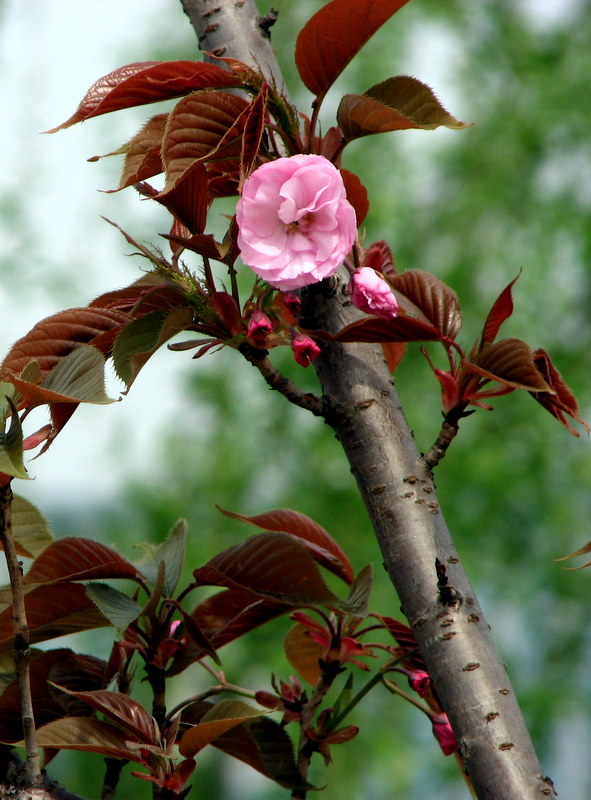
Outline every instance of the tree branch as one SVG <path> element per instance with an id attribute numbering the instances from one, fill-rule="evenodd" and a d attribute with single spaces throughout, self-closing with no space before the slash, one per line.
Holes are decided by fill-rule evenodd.
<path id="1" fill-rule="evenodd" d="M 0 487 L 0 542 L 4 551 L 10 580 L 13 610 L 14 650 L 17 679 L 21 702 L 21 714 L 26 754 L 26 765 L 24 780 L 29 787 L 41 787 L 40 758 L 36 738 L 34 717 L 30 684 L 30 644 L 24 597 L 22 567 L 19 561 L 12 532 L 11 512 L 12 500 L 12 492 L 10 483 Z"/>
<path id="2" fill-rule="evenodd" d="M 261 357 L 261 353 L 267 353 L 256 349 L 247 344 L 240 347 L 240 351 L 250 364 L 257 368 L 271 389 L 277 391 L 293 404 L 309 411 L 316 416 L 324 416 L 324 406 L 322 398 L 310 393 L 304 393 L 288 378 L 283 375 L 270 361 L 266 354 Z"/>
<path id="3" fill-rule="evenodd" d="M 528 800 L 553 795 L 544 778 L 504 666 L 496 650 L 489 627 L 462 566 L 437 501 L 431 473 L 418 453 L 379 345 L 330 343 L 323 345 L 321 355 L 313 362 L 333 411 L 326 420 L 332 426 L 348 458 L 380 545 L 385 567 L 398 594 L 444 708 L 453 727 L 468 772 L 478 797 L 502 800 Z M 322 328 L 334 333 L 350 321 L 346 301 L 346 279 L 339 277 L 310 288 L 304 293 L 305 327 Z M 436 560 L 444 566 L 448 580 L 444 593 L 436 568 Z"/>
<path id="4" fill-rule="evenodd" d="M 313 362 L 322 384 L 329 413 L 327 417 L 346 454 L 378 538 L 385 567 L 397 591 L 444 708 L 451 721 L 468 772 L 478 797 L 499 800 L 530 800 L 555 796 L 552 785 L 543 775 L 508 678 L 485 619 L 456 552 L 436 497 L 430 471 L 417 451 L 379 345 L 330 343 L 323 345 L 321 355 Z M 223 54 L 255 62 L 275 80 L 279 70 L 269 54 L 269 41 L 262 36 L 252 37 L 257 12 L 251 2 L 237 4 L 232 0 L 217 0 L 214 11 L 211 0 L 181 0 L 190 17 L 202 45 L 212 46 L 211 33 L 224 48 Z M 337 277 L 304 290 L 302 324 L 309 329 L 324 329 L 333 333 L 352 320 L 348 316 L 344 278 Z M 239 4 L 249 20 L 235 13 Z M 215 32 L 206 29 L 211 23 L 215 16 Z"/>
<path id="5" fill-rule="evenodd" d="M 271 46 L 269 30 L 276 18 L 271 23 L 269 15 L 259 16 L 254 0 L 181 0 L 181 4 L 196 33 L 201 51 L 216 57 L 231 57 L 249 64 L 256 64 L 267 77 L 270 83 L 281 91 L 284 85 L 283 78 Z"/>

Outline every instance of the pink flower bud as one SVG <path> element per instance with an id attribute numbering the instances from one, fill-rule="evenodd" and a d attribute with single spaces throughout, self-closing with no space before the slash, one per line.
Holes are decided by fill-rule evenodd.
<path id="1" fill-rule="evenodd" d="M 322 156 L 300 154 L 287 158 L 280 158 L 266 163 L 253 172 L 243 185 L 242 195 L 237 204 L 236 215 L 239 231 L 237 240 L 244 263 L 270 285 L 283 291 L 293 290 L 317 282 L 334 274 L 351 249 L 356 237 L 356 220 L 354 208 L 348 201 L 341 174 L 332 163 Z"/>
<path id="2" fill-rule="evenodd" d="M 456 739 L 448 719 L 447 714 L 443 713 L 431 716 L 433 733 L 445 755 L 449 755 L 456 751 L 458 746 Z"/>
<path id="3" fill-rule="evenodd" d="M 424 698 L 430 689 L 430 677 L 427 672 L 420 670 L 413 670 L 408 675 L 408 680 L 411 687 L 420 697 Z"/>
<path id="4" fill-rule="evenodd" d="M 272 324 L 268 316 L 258 309 L 255 309 L 252 313 L 249 320 L 247 331 L 247 336 L 257 347 L 264 347 L 267 337 L 272 331 Z"/>
<path id="5" fill-rule="evenodd" d="M 296 316 L 300 313 L 301 309 L 301 300 L 299 296 L 292 292 L 286 292 L 282 295 L 284 304 L 293 315 Z"/>
<path id="6" fill-rule="evenodd" d="M 362 267 L 355 270 L 351 276 L 348 288 L 353 304 L 358 309 L 372 315 L 387 319 L 391 319 L 397 315 L 398 305 L 395 297 L 390 287 L 382 277 L 373 269 L 369 267 Z"/>
<path id="7" fill-rule="evenodd" d="M 320 352 L 320 349 L 313 340 L 306 336 L 301 334 L 295 334 L 291 341 L 291 346 L 294 353 L 294 357 L 297 363 L 304 367 L 308 367 L 312 360 L 317 357 Z"/>

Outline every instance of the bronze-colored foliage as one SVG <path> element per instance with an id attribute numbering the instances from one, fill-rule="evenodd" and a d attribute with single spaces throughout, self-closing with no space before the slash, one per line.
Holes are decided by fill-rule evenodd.
<path id="1" fill-rule="evenodd" d="M 138 579 L 139 575 L 137 568 L 115 551 L 97 541 L 76 537 L 65 537 L 50 544 L 36 560 L 24 577 L 24 583 L 28 585 L 61 583 L 67 581 L 118 578 Z"/>
<path id="2" fill-rule="evenodd" d="M 41 378 L 45 377 L 57 364 L 64 357 L 83 344 L 95 344 L 99 336 L 106 332 L 113 333 L 129 321 L 128 315 L 118 310 L 91 308 L 75 308 L 57 313 L 39 322 L 23 337 L 15 343 L 0 366 L 0 377 L 4 380 L 20 375 L 25 367 L 33 360 L 39 364 Z M 111 341 L 101 340 L 101 350 L 106 356 L 110 351 Z"/>
<path id="3" fill-rule="evenodd" d="M 171 62 L 147 61 L 128 64 L 115 70 L 96 81 L 83 98 L 73 115 L 63 123 L 47 132 L 52 133 L 93 117 L 118 110 L 181 96 L 193 91 L 208 87 L 227 87 L 240 85 L 240 79 L 233 73 L 215 65 L 199 61 L 175 61 Z"/>
<path id="4" fill-rule="evenodd" d="M 407 0 L 366 0 L 362 3 L 357 0 L 333 0 L 320 9 L 306 24 L 299 34 L 296 42 L 295 59 L 299 74 L 306 87 L 318 97 L 323 96 L 346 66 L 360 49 L 383 24 L 407 2 Z"/>
<path id="5" fill-rule="evenodd" d="M 267 598 L 296 605 L 339 605 L 340 601 L 327 587 L 309 550 L 292 536 L 284 533 L 262 533 L 224 551 L 213 558 L 204 566 L 194 571 L 196 582 L 206 585 L 218 585 L 233 589 L 248 590 Z M 289 563 L 289 570 L 286 575 L 285 565 Z"/>
<path id="6" fill-rule="evenodd" d="M 257 515 L 247 516 L 220 509 L 225 515 L 254 525 L 264 530 L 287 533 L 302 541 L 319 563 L 349 584 L 353 582 L 354 576 L 352 567 L 348 558 L 342 549 L 324 528 L 307 516 L 289 509 L 276 509 Z"/>
<path id="7" fill-rule="evenodd" d="M 373 86 L 361 95 L 348 94 L 343 97 L 337 112 L 337 120 L 347 140 L 389 131 L 413 129 L 432 130 L 442 126 L 459 130 L 468 126 L 449 114 L 436 97 L 431 88 L 415 78 L 408 76 L 395 76 Z"/>

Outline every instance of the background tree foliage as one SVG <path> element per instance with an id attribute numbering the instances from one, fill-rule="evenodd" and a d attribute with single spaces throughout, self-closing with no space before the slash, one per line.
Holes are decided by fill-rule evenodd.
<path id="1" fill-rule="evenodd" d="M 385 237 L 392 243 L 399 270 L 416 267 L 432 271 L 456 289 L 464 312 L 464 345 L 469 346 L 496 294 L 522 269 L 514 291 L 516 310 L 505 332 L 547 349 L 579 398 L 583 417 L 590 420 L 589 351 L 591 168 L 587 150 L 591 108 L 586 99 L 591 63 L 591 20 L 585 3 L 565 0 L 542 12 L 534 3 L 415 0 L 382 29 L 340 79 L 338 89 L 361 92 L 387 74 L 408 73 L 439 87 L 443 104 L 474 127 L 464 132 L 400 132 L 357 142 L 349 147 L 343 165 L 360 173 L 369 190 L 371 208 L 366 223 L 366 242 Z M 591 741 L 591 702 L 588 572 L 567 573 L 554 560 L 590 540 L 591 464 L 588 439 L 575 440 L 517 392 L 495 402 L 495 411 L 469 416 L 436 475 L 441 504 L 496 635 L 544 765 L 562 795 L 581 800 L 591 794 L 591 768 L 585 754 Z M 73 498 L 57 499 L 50 513 L 58 535 L 73 533 L 117 542 L 122 550 L 141 538 L 159 541 L 179 515 L 189 518 L 191 563 L 197 564 L 245 535 L 244 527 L 219 515 L 214 504 L 247 514 L 285 505 L 315 517 L 344 546 L 357 570 L 370 560 L 378 568 L 372 608 L 396 616 L 399 605 L 379 567 L 379 555 L 352 477 L 328 427 L 270 394 L 256 373 L 230 351 L 194 363 L 184 357 L 181 382 L 186 403 L 181 418 L 159 413 L 164 400 L 153 393 L 144 401 L 152 406 L 151 432 L 161 456 L 150 467 L 148 481 L 134 478 L 134 451 L 112 455 L 127 462 L 129 478 L 106 507 L 76 509 Z M 398 702 L 374 693 L 354 721 L 363 729 L 354 743 L 332 750 L 336 763 L 328 774 L 313 775 L 317 783 L 328 782 L 327 797 L 424 799 L 434 797 L 444 775 L 450 776 L 445 797 L 458 798 L 465 792 L 452 759 L 444 759 L 433 740 L 428 723 Z M 397 375 L 397 384 L 420 449 L 429 448 L 440 426 L 439 391 L 418 347 L 410 347 Z M 262 689 L 270 658 L 282 679 L 291 674 L 278 645 L 285 623 L 278 620 L 252 639 L 238 641 L 224 651 L 228 676 Z M 281 798 L 285 793 L 215 753 L 201 764 L 193 781 L 210 797 Z M 272 36 L 293 99 L 304 109 L 311 98 L 295 93 L 292 35 L 321 4 L 318 0 L 275 0 L 280 14 Z M 59 755 L 53 771 L 73 788 L 92 797 L 94 757 Z M 193 58 L 196 52 L 186 23 L 179 46 L 146 40 L 141 58 Z M 292 364 L 290 354 L 272 353 L 284 370 L 313 388 L 315 378 Z M 108 426 L 111 409 L 92 409 L 97 435 L 91 447 L 105 447 L 98 434 Z M 145 206 L 136 202 L 137 227 L 129 232 L 155 238 L 142 221 Z M 153 15 L 154 31 L 174 3 L 162 2 Z M 41 460 L 36 466 L 39 484 L 52 481 Z M 68 265 L 54 265 L 55 281 L 63 281 Z M 96 166 L 96 186 L 105 186 L 103 166 Z M 93 651 L 104 634 L 92 633 L 87 639 Z M 4 332 L 3 350 L 21 331 Z M 26 206 L 11 214 L 28 225 Z M 133 59 L 114 53 L 113 66 Z M 71 786 L 73 770 L 81 773 L 78 787 Z M 85 254 L 99 265 L 100 252 Z M 3 259 L 0 271 L 14 273 Z M 145 371 L 159 369 L 162 357 Z M 141 391 L 143 373 L 132 393 Z M 199 680 L 191 670 L 185 680 Z"/>

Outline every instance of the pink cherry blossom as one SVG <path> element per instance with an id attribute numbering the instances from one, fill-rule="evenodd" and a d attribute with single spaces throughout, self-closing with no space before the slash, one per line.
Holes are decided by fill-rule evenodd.
<path id="1" fill-rule="evenodd" d="M 351 276 L 348 288 L 352 301 L 356 308 L 369 314 L 387 319 L 391 319 L 397 315 L 398 305 L 395 297 L 389 285 L 372 267 L 362 267 L 355 270 Z"/>
<path id="2" fill-rule="evenodd" d="M 319 281 L 335 273 L 352 247 L 356 236 L 356 222 L 355 211 L 347 199 L 341 174 L 332 163 L 322 156 L 301 154 L 264 163 L 245 182 L 237 205 L 236 216 L 239 229 L 238 243 L 244 263 L 270 285 L 283 291 L 293 290 Z"/>
<path id="3" fill-rule="evenodd" d="M 304 367 L 308 367 L 312 360 L 320 353 L 320 349 L 312 339 L 302 334 L 295 334 L 291 341 L 291 346 L 297 363 Z"/>

